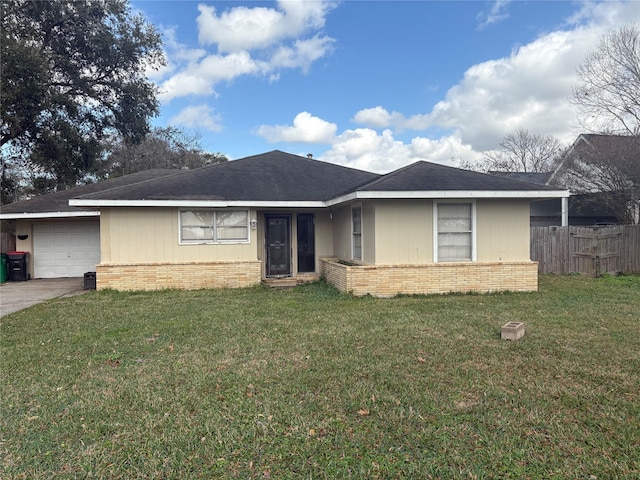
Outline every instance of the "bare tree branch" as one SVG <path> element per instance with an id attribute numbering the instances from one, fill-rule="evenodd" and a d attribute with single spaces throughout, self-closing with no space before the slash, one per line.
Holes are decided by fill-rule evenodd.
<path id="1" fill-rule="evenodd" d="M 563 148 L 559 141 L 555 137 L 532 134 L 526 130 L 520 129 L 515 132 L 510 133 L 501 139 L 499 143 L 500 149 L 485 152 L 482 161 L 482 170 L 487 171 L 491 170 L 496 171 L 538 173 L 551 171 Z"/>
<path id="2" fill-rule="evenodd" d="M 640 26 L 636 23 L 608 33 L 602 38 L 597 49 L 586 57 L 584 62 L 577 70 L 579 85 L 574 88 L 572 101 L 581 108 L 581 126 L 588 132 L 602 132 L 627 135 L 640 135 Z"/>
<path id="3" fill-rule="evenodd" d="M 599 203 L 603 203 L 615 213 L 621 223 L 637 223 L 640 210 L 640 136 L 630 136 L 585 134 L 580 136 L 572 148 L 567 154 L 560 170 L 551 182 L 569 189 L 574 193 L 599 193 L 595 197 Z"/>

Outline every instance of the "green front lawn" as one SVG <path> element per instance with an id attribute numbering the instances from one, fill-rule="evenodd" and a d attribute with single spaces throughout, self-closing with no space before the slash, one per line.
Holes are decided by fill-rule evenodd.
<path id="1" fill-rule="evenodd" d="M 0 319 L 1 424 L 0 439 L 0 478 L 546 478 L 640 478 L 640 276 L 595 279 L 542 276 L 540 292 L 525 294 L 461 295 L 378 299 L 344 296 L 322 282 L 280 292 L 263 288 L 211 291 L 134 293 L 98 292 L 52 301 Z M 500 326 L 509 321 L 526 321 L 526 335 L 518 342 L 500 339 Z"/>

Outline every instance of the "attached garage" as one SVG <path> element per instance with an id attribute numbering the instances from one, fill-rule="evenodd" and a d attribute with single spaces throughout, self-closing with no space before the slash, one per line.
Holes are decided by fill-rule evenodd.
<path id="1" fill-rule="evenodd" d="M 31 199 L 4 205 L 0 210 L 0 220 L 15 220 L 16 250 L 29 253 L 28 274 L 33 278 L 83 277 L 85 273 L 96 270 L 96 265 L 100 263 L 100 211 L 69 206 L 70 199 L 111 189 L 134 184 L 183 172 L 179 170 L 159 169 L 151 169 L 94 183 L 35 197 Z"/>
<path id="2" fill-rule="evenodd" d="M 47 222 L 38 222 L 33 224 L 33 255 L 32 255 L 34 278 L 82 277 L 87 271 L 96 271 L 96 266 L 100 261 L 100 230 L 99 219 L 86 220 Z"/>

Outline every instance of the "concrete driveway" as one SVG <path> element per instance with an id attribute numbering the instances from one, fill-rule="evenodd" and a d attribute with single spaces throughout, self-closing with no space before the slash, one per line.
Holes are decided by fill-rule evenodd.
<path id="1" fill-rule="evenodd" d="M 44 301 L 51 299 L 69 295 L 73 295 L 85 292 L 83 289 L 83 278 L 59 278 L 57 279 L 38 279 L 26 281 L 14 282 L 7 282 L 0 285 L 0 316 L 15 312 Z"/>

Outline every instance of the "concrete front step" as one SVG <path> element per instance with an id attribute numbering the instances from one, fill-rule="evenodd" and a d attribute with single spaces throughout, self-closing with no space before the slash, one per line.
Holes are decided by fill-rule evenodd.
<path id="1" fill-rule="evenodd" d="M 306 275 L 304 276 L 293 277 L 273 278 L 268 278 L 263 280 L 262 283 L 267 286 L 271 288 L 282 289 L 289 289 L 301 284 L 317 281 L 320 277 L 316 275 Z"/>

